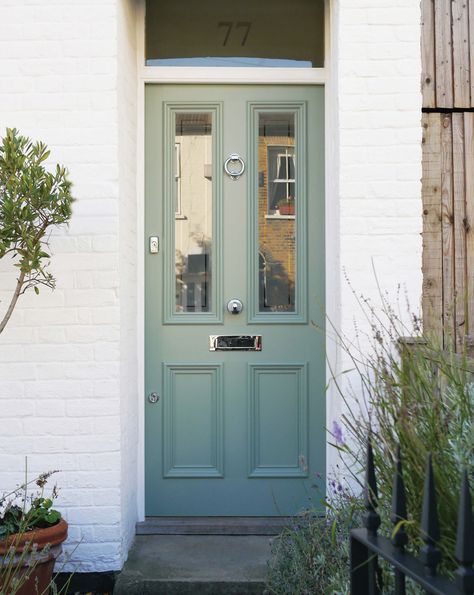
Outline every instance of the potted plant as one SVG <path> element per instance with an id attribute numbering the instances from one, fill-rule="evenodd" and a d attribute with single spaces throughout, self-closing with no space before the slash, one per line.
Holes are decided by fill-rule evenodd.
<path id="1" fill-rule="evenodd" d="M 4 330 L 11 317 L 20 296 L 32 287 L 37 295 L 41 286 L 55 288 L 55 278 L 46 270 L 49 263 L 48 240 L 52 228 L 69 222 L 72 212 L 71 183 L 66 169 L 60 165 L 47 169 L 45 163 L 50 154 L 46 145 L 23 136 L 15 129 L 8 129 L 0 142 L 0 259 L 9 255 L 18 271 L 15 288 L 7 309 L 0 321 L 0 334 Z M 28 498 L 27 487 L 33 482 L 26 482 L 15 491 L 0 498 L 0 592 L 10 595 L 31 595 L 35 593 L 46 595 L 50 589 L 54 562 L 61 550 L 61 543 L 67 538 L 67 522 L 52 507 L 56 489 L 50 498 L 44 498 L 43 490 L 51 472 L 39 476 L 35 481 L 42 492 Z"/>
<path id="2" fill-rule="evenodd" d="M 56 471 L 40 474 L 35 480 L 25 482 L 15 490 L 0 498 L 0 592 L 12 595 L 45 595 L 50 592 L 55 561 L 61 551 L 61 545 L 67 537 L 68 525 L 59 512 L 53 508 L 53 502 L 58 493 L 55 485 L 50 497 L 45 497 L 44 490 L 49 477 Z M 28 496 L 28 485 L 35 483 L 39 488 L 39 492 Z"/>
<path id="3" fill-rule="evenodd" d="M 287 199 L 283 199 L 278 202 L 277 207 L 280 214 L 281 215 L 294 215 L 295 213 L 295 201 L 293 196 L 289 196 Z"/>

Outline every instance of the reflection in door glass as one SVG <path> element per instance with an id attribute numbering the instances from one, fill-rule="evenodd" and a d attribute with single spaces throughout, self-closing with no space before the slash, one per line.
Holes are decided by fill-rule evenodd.
<path id="1" fill-rule="evenodd" d="M 191 112 L 175 114 L 174 183 L 175 251 L 176 290 L 175 312 L 208 312 L 212 310 L 211 298 L 212 218 L 212 113 Z"/>
<path id="2" fill-rule="evenodd" d="M 296 180 L 295 114 L 287 112 L 259 113 L 258 164 L 259 180 L 258 203 L 259 267 L 259 312 L 295 312 L 296 255 L 295 246 L 297 208 Z"/>

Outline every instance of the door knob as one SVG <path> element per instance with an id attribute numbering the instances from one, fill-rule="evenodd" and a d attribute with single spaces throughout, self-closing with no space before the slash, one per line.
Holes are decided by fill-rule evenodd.
<path id="1" fill-rule="evenodd" d="M 229 313 L 234 314 L 239 314 L 241 313 L 243 309 L 243 305 L 241 301 L 241 300 L 234 298 L 229 301 L 227 305 L 227 309 Z"/>
<path id="2" fill-rule="evenodd" d="M 148 396 L 148 401 L 153 404 L 158 402 L 160 397 L 159 396 L 157 393 L 153 392 L 149 395 Z"/>

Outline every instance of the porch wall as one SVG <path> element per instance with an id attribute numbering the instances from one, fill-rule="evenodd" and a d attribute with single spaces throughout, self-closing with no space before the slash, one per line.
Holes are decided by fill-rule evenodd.
<path id="1" fill-rule="evenodd" d="M 380 291 L 387 291 L 388 300 L 395 305 L 399 304 L 402 315 L 409 317 L 404 297 L 409 299 L 411 311 L 419 312 L 421 295 L 421 111 L 420 6 L 418 0 L 342 0 L 335 4 L 336 20 L 333 26 L 335 70 L 337 85 L 339 159 L 338 192 L 339 256 L 336 261 L 340 296 L 339 308 L 333 313 L 340 316 L 338 327 L 351 343 L 357 332 L 362 350 L 368 348 L 364 332 L 370 329 L 352 292 L 349 282 L 357 295 L 370 299 L 376 307 L 380 302 Z M 333 390 L 329 395 L 327 419 L 329 429 L 340 417 L 344 405 Z M 361 396 L 356 375 L 339 378 L 348 395 Z M 353 367 L 343 352 L 334 350 L 334 369 L 342 371 Z M 338 460 L 338 454 L 328 450 L 328 473 Z M 329 220 L 328 233 L 332 236 L 332 226 Z"/>
<path id="2" fill-rule="evenodd" d="M 0 7 L 0 130 L 13 125 L 32 137 L 44 140 L 52 148 L 52 159 L 68 165 L 77 200 L 70 228 L 52 234 L 52 269 L 58 280 L 56 291 L 22 296 L 11 322 L 0 338 L 0 490 L 21 481 L 24 456 L 28 454 L 30 472 L 59 468 L 60 506 L 71 526 L 68 547 L 80 563 L 79 572 L 119 569 L 126 557 L 136 517 L 138 419 L 139 403 L 136 356 L 137 316 L 137 199 L 135 185 L 136 76 L 135 69 L 135 3 L 131 0 L 4 0 Z M 404 283 L 414 307 L 418 305 L 421 284 L 420 149 L 420 17 L 418 0 L 341 0 L 333 3 L 332 45 L 333 74 L 331 159 L 335 166 L 328 205 L 328 263 L 330 314 L 337 327 L 353 336 L 353 318 L 360 316 L 344 277 L 346 273 L 357 291 L 376 298 L 378 294 L 371 262 L 372 258 L 381 285 L 395 292 L 397 283 Z M 0 308 L 5 308 L 16 277 L 4 261 L 0 265 Z M 335 394 L 329 394 L 328 425 L 339 416 L 342 404 Z M 337 365 L 344 369 L 343 356 L 331 347 Z M 329 466 L 336 460 L 329 454 Z"/>
<path id="3" fill-rule="evenodd" d="M 74 0 L 68 2 L 2 1 L 0 8 L 0 128 L 17 127 L 23 133 L 46 142 L 52 150 L 51 159 L 68 165 L 76 199 L 70 230 L 55 231 L 51 239 L 53 258 L 51 269 L 58 279 L 56 290 L 22 296 L 10 324 L 0 338 L 0 416 L 3 422 L 0 437 L 0 491 L 12 486 L 21 479 L 26 455 L 30 473 L 58 468 L 59 506 L 70 524 L 67 550 L 75 550 L 71 567 L 81 572 L 120 569 L 128 550 L 136 514 L 136 471 L 137 415 L 136 411 L 135 274 L 136 251 L 135 170 L 136 81 L 135 76 L 134 18 L 125 2 Z M 1 311 L 6 307 L 15 279 L 6 262 L 0 263 Z"/>

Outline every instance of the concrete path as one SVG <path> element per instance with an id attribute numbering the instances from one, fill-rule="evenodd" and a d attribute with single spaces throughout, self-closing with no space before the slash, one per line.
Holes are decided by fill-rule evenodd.
<path id="1" fill-rule="evenodd" d="M 270 538 L 266 536 L 138 535 L 123 570 L 118 577 L 113 595 L 227 595 L 262 594 L 264 590 L 267 564 L 270 554 Z"/>

